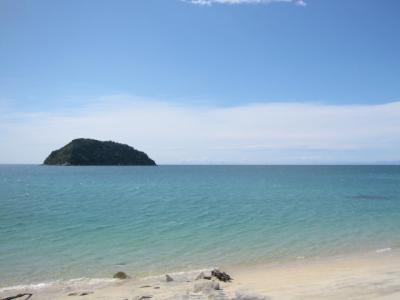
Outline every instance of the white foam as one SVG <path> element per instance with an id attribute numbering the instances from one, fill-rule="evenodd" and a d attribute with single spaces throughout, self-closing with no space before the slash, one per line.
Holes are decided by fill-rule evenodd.
<path id="1" fill-rule="evenodd" d="M 0 287 L 0 293 L 12 291 L 29 291 L 42 289 L 57 290 L 69 289 L 90 288 L 97 288 L 111 284 L 119 280 L 112 278 L 93 278 L 81 277 L 67 280 L 57 280 L 49 282 L 36 283 L 30 284 L 24 284 L 12 286 L 4 287 Z M 215 266 L 210 268 L 206 268 L 193 270 L 173 272 L 169 272 L 168 274 L 173 277 L 175 282 L 185 282 L 188 280 L 193 280 L 202 272 L 206 274 L 211 274 L 211 270 L 215 269 Z M 157 282 L 161 282 L 165 281 L 165 275 L 166 273 L 155 275 L 142 278 L 142 280 L 153 280 Z"/>
<path id="2" fill-rule="evenodd" d="M 6 287 L 0 288 L 0 293 L 9 291 L 18 290 L 36 290 L 46 288 L 51 286 L 56 282 L 49 282 L 47 283 L 39 283 L 33 284 L 19 285 Z"/>
<path id="3" fill-rule="evenodd" d="M 109 278 L 87 278 L 84 277 L 80 278 L 76 278 L 64 281 L 58 280 L 50 282 L 46 282 L 30 284 L 10 286 L 0 288 L 0 293 L 11 291 L 17 291 L 36 290 L 50 288 L 54 287 L 61 288 L 65 287 L 88 286 L 99 286 L 103 284 L 113 283 L 117 279 Z"/>
<path id="4" fill-rule="evenodd" d="M 88 285 L 96 285 L 106 283 L 111 283 L 116 281 L 116 279 L 112 278 L 91 278 L 81 277 L 83 278 L 78 278 L 72 279 L 62 282 L 61 281 L 58 283 L 65 285 L 79 285 L 83 284 Z"/>
<path id="5" fill-rule="evenodd" d="M 170 275 L 175 279 L 173 280 L 182 281 L 186 281 L 186 280 L 195 278 L 196 276 L 202 272 L 205 273 L 211 273 L 211 270 L 215 269 L 214 267 L 212 268 L 208 268 L 195 270 L 185 271 L 171 272 L 163 274 L 159 275 L 148 276 L 143 279 L 148 280 L 164 280 L 166 274 Z"/>
<path id="6" fill-rule="evenodd" d="M 382 253 L 389 252 L 393 249 L 389 247 L 388 248 L 384 248 L 376 250 L 375 252 L 378 253 Z"/>

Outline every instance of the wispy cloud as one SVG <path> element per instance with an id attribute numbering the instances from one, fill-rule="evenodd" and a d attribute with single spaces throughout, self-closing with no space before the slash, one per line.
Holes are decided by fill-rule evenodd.
<path id="1" fill-rule="evenodd" d="M 114 140 L 130 144 L 149 153 L 158 163 L 315 163 L 388 161 L 400 159 L 400 101 L 382 105 L 337 105 L 282 103 L 256 104 L 228 107 L 185 106 L 159 101 L 150 101 L 128 96 L 114 96 L 101 99 L 85 107 L 77 108 L 73 111 L 66 111 L 34 113 L 14 113 L 10 111 L 0 112 L 0 163 L 25 162 L 41 162 L 51 150 L 62 146 L 73 138 L 82 137 L 90 137 L 105 140 Z"/>
<path id="2" fill-rule="evenodd" d="M 181 0 L 184 2 L 193 3 L 191 4 L 200 5 L 205 5 L 209 6 L 215 4 L 261 4 L 282 3 L 289 3 L 301 6 L 306 6 L 306 2 L 303 0 Z"/>

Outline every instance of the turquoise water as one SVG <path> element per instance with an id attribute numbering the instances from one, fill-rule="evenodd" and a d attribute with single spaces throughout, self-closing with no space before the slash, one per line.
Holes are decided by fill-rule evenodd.
<path id="1" fill-rule="evenodd" d="M 309 257 L 373 251 L 383 248 L 400 248 L 400 166 L 170 166 L 148 167 L 59 167 L 2 165 L 0 169 L 0 286 L 52 281 L 58 279 L 110 277 L 115 271 L 122 270 L 141 275 L 196 269 L 218 265 L 293 260 L 300 256 Z"/>

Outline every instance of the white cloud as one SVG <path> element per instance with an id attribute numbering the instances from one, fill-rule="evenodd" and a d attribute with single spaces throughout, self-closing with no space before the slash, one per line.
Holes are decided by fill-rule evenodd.
<path id="1" fill-rule="evenodd" d="M 306 2 L 303 0 L 181 0 L 184 2 L 193 3 L 191 4 L 200 5 L 205 5 L 209 6 L 215 4 L 261 4 L 280 3 L 290 3 L 295 4 L 301 6 L 306 6 Z"/>
<path id="2" fill-rule="evenodd" d="M 144 100 L 128 96 L 112 96 L 75 111 L 63 112 L 21 113 L 0 113 L 0 163 L 33 162 L 41 162 L 50 151 L 62 146 L 75 137 L 89 137 L 104 140 L 113 140 L 130 144 L 146 152 L 159 163 L 322 163 L 345 162 L 368 162 L 400 160 L 400 102 L 378 105 L 336 105 L 285 103 L 254 104 L 229 107 L 184 106 L 165 102 Z"/>

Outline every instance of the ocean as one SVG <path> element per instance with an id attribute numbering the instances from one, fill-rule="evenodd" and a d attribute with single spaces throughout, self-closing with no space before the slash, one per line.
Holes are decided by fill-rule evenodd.
<path id="1" fill-rule="evenodd" d="M 395 249 L 400 247 L 400 166 L 168 166 L 146 167 L 58 167 L 35 165 L 0 165 L 0 287 L 68 280 L 79 278 L 111 278 L 114 273 L 121 270 L 137 276 L 144 276 L 230 265 L 271 263 Z"/>

